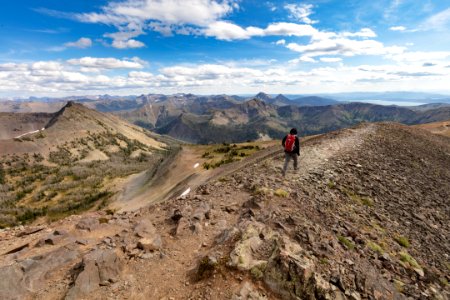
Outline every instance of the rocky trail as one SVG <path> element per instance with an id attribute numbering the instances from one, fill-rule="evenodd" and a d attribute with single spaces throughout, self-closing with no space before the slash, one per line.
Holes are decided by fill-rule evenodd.
<path id="1" fill-rule="evenodd" d="M 286 299 L 449 299 L 450 241 L 449 181 L 450 175 L 450 142 L 448 138 L 435 136 L 395 124 L 365 124 L 358 127 L 311 138 L 302 143 L 300 170 L 295 173 L 291 168 L 285 179 L 280 175 L 284 157 L 278 147 L 262 150 L 248 160 L 209 172 L 207 180 L 191 181 L 192 191 L 184 197 L 175 196 L 137 209 L 120 212 L 95 212 L 70 217 L 47 226 L 27 226 L 0 231 L 0 269 L 4 276 L 0 284 L 0 299 Z"/>

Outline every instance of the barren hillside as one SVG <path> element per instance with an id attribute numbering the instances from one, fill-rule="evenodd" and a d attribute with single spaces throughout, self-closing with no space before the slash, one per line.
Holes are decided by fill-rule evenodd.
<path id="1" fill-rule="evenodd" d="M 96 212 L 68 218 L 48 226 L 25 227 L 3 230 L 0 234 L 0 268 L 5 277 L 0 283 L 0 299 L 106 299 L 394 299 L 445 299 L 449 298 L 450 208 L 450 139 L 398 124 L 366 124 L 355 128 L 334 132 L 308 140 L 302 146 L 299 172 L 295 173 L 291 170 L 285 179 L 281 177 L 282 154 L 277 146 L 259 159 L 238 162 L 227 166 L 223 175 L 199 186 L 185 197 L 174 198 L 133 212 L 115 213 Z"/>

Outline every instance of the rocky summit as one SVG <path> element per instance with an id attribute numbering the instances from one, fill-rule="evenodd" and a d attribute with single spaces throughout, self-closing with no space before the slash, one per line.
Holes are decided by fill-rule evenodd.
<path id="1" fill-rule="evenodd" d="M 285 178 L 280 175 L 284 155 L 278 146 L 255 158 L 249 158 L 226 166 L 223 170 L 182 197 L 174 197 L 132 212 L 99 211 L 66 218 L 48 225 L 36 226 L 22 226 L 0 230 L 0 299 L 286 299 L 448 299 L 450 295 L 450 139 L 418 129 L 392 123 L 362 124 L 364 125 L 305 139 L 302 143 L 299 171 L 289 170 Z"/>

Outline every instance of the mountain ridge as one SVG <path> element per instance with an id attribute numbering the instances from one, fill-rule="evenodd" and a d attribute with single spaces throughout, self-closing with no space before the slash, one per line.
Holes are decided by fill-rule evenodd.
<path id="1" fill-rule="evenodd" d="M 0 297 L 81 298 L 94 295 L 99 298 L 106 298 L 113 294 L 118 298 L 154 297 L 233 299 L 250 297 L 264 299 L 296 299 L 300 297 L 314 299 L 376 298 L 405 299 L 421 299 L 424 294 L 440 299 L 449 297 L 447 260 L 445 255 L 450 249 L 446 238 L 450 232 L 448 208 L 449 190 L 450 139 L 395 123 L 364 124 L 314 137 L 302 142 L 299 172 L 288 171 L 287 180 L 280 175 L 283 162 L 282 149 L 275 146 L 271 155 L 229 166 L 227 172 L 199 185 L 182 197 L 175 196 L 136 211 L 120 213 L 94 212 L 65 219 L 57 223 L 35 227 L 28 226 L 0 231 L 0 271 L 5 274 L 4 285 L 0 285 Z"/>

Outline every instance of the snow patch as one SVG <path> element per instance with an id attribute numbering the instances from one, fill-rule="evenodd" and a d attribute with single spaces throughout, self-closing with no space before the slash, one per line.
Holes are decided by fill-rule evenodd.
<path id="1" fill-rule="evenodd" d="M 37 130 L 25 133 L 15 137 L 15 139 L 18 139 L 26 135 L 37 133 L 40 131 L 44 131 L 46 129 L 44 128 L 40 129 L 42 130 Z"/>
<path id="2" fill-rule="evenodd" d="M 199 165 L 199 163 L 196 163 L 194 166 L 194 168 L 197 168 Z"/>
<path id="3" fill-rule="evenodd" d="M 180 196 L 180 197 L 184 197 L 188 195 L 190 193 L 191 189 L 192 188 L 189 188 L 183 192 Z"/>

